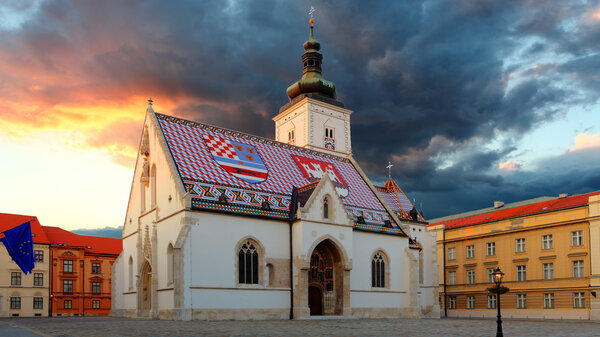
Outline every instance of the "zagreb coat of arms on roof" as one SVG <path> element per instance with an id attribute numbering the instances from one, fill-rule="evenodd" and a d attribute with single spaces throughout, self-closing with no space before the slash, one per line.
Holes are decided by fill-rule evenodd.
<path id="1" fill-rule="evenodd" d="M 311 182 L 322 179 L 323 174 L 327 172 L 335 187 L 338 194 L 342 197 L 346 197 L 349 193 L 348 186 L 333 164 L 318 160 L 300 156 L 292 155 L 293 158 L 303 175 Z"/>
<path id="2" fill-rule="evenodd" d="M 250 183 L 260 183 L 267 179 L 268 174 L 268 170 L 257 150 L 253 145 L 227 140 L 223 138 L 206 134 L 203 137 L 206 144 L 215 161 L 227 172 L 240 179 Z"/>

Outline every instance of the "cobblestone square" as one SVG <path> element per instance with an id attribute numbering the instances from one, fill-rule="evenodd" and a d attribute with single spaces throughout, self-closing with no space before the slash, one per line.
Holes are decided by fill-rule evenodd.
<path id="1" fill-rule="evenodd" d="M 24 318 L 0 319 L 0 337 L 26 337 L 41 336 L 64 337 L 87 336 L 91 337 L 114 336 L 148 337 L 153 336 L 495 336 L 496 324 L 495 320 L 474 319 L 370 320 L 349 319 L 329 320 L 261 321 L 168 321 L 127 319 L 107 317 L 66 317 L 62 318 Z M 589 321 L 527 320 L 506 320 L 503 325 L 504 336 L 600 336 L 600 322 Z"/>

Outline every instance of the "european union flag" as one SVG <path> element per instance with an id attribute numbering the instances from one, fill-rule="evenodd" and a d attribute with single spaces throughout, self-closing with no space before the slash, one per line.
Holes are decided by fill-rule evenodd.
<path id="1" fill-rule="evenodd" d="M 35 263 L 35 258 L 33 248 L 33 242 L 30 221 L 8 230 L 3 233 L 5 235 L 0 240 L 5 246 L 10 256 L 21 269 L 26 274 L 30 273 L 34 267 Z"/>

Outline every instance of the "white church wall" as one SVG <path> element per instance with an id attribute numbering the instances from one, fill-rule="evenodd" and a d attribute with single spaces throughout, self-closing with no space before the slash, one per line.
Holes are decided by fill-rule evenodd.
<path id="1" fill-rule="evenodd" d="M 364 232 L 358 231 L 354 231 L 354 250 L 353 269 L 351 275 L 351 302 L 353 308 L 401 308 L 408 305 L 406 297 L 408 290 L 403 280 L 403 274 L 407 272 L 409 267 L 406 263 L 405 253 L 405 249 L 408 245 L 408 239 L 396 236 Z M 371 261 L 376 251 L 382 250 L 387 257 L 386 272 L 390 276 L 385 278 L 390 283 L 384 288 L 373 288 L 371 281 Z"/>
<path id="2" fill-rule="evenodd" d="M 294 130 L 295 142 L 294 140 L 293 145 L 300 146 L 306 146 L 308 141 L 307 135 L 308 131 L 307 127 L 308 123 L 308 116 L 305 112 L 306 108 L 305 104 L 298 104 L 294 106 L 276 121 L 276 140 L 285 143 L 289 143 L 289 131 Z"/>
<path id="3" fill-rule="evenodd" d="M 310 100 L 308 106 L 309 111 L 311 112 L 310 116 L 309 139 L 310 144 L 324 149 L 325 127 L 329 127 L 334 129 L 335 148 L 335 152 L 344 153 L 351 153 L 350 124 L 350 115 L 351 111 L 314 100 Z"/>
<path id="4" fill-rule="evenodd" d="M 189 242 L 190 256 L 185 258 L 186 269 L 191 275 L 189 286 L 191 296 L 190 301 L 185 303 L 191 308 L 240 308 L 244 307 L 265 308 L 289 308 L 289 291 L 281 291 L 289 288 L 289 281 L 284 287 L 277 287 L 271 286 L 266 282 L 268 278 L 266 264 L 268 260 L 274 264 L 275 274 L 279 278 L 284 277 L 289 280 L 289 248 L 289 227 L 286 222 L 205 212 L 188 212 L 188 218 L 193 219 L 190 234 Z M 238 284 L 237 264 L 238 254 L 237 246 L 243 238 L 249 238 L 259 243 L 262 256 L 259 260 L 262 266 L 259 270 L 259 284 Z"/>

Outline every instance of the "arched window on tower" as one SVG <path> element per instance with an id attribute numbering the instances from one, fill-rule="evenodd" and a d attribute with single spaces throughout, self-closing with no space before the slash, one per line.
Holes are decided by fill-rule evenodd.
<path id="1" fill-rule="evenodd" d="M 128 264 L 128 282 L 129 290 L 132 290 L 133 288 L 134 269 L 133 268 L 133 259 L 130 255 L 130 258 Z"/>
<path id="2" fill-rule="evenodd" d="M 373 257 L 372 262 L 372 287 L 385 288 L 385 260 L 381 252 L 377 252 Z"/>
<path id="3" fill-rule="evenodd" d="M 156 187 L 157 183 L 156 170 L 156 165 L 153 164 L 151 170 L 150 178 L 151 192 L 151 207 L 152 207 L 156 206 L 157 198 L 157 191 Z"/>
<path id="4" fill-rule="evenodd" d="M 174 261 L 173 246 L 170 242 L 167 249 L 167 284 L 172 284 L 174 279 Z"/>
<path id="5" fill-rule="evenodd" d="M 241 284 L 259 284 L 259 253 L 257 248 L 257 244 L 251 240 L 247 240 L 241 244 L 238 253 L 238 282 Z"/>
<path id="6" fill-rule="evenodd" d="M 323 217 L 324 219 L 328 219 L 329 217 L 329 204 L 328 199 L 329 198 L 325 197 L 323 203 Z"/>

